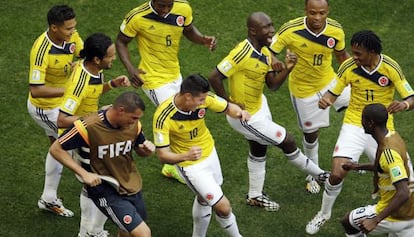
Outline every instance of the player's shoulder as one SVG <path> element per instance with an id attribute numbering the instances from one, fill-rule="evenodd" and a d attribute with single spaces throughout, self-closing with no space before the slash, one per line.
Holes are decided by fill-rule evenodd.
<path id="1" fill-rule="evenodd" d="M 151 11 L 151 7 L 150 6 L 149 1 L 147 2 L 142 4 L 134 8 L 127 13 L 125 17 L 126 20 L 129 21 L 135 17 L 138 17 L 142 15 L 148 13 L 146 12 Z"/>
<path id="2" fill-rule="evenodd" d="M 327 22 L 328 26 L 330 26 L 335 28 L 342 29 L 342 25 L 337 21 L 331 18 L 327 18 Z"/>
<path id="3" fill-rule="evenodd" d="M 340 76 L 346 72 L 353 69 L 357 66 L 353 57 L 349 57 L 351 58 L 346 59 L 340 66 L 337 72 L 338 76 Z"/>
<path id="4" fill-rule="evenodd" d="M 382 61 L 387 65 L 388 65 L 393 68 L 399 71 L 401 70 L 400 66 L 399 66 L 398 62 L 389 56 L 384 54 L 382 54 Z"/>
<path id="5" fill-rule="evenodd" d="M 48 38 L 47 36 L 47 32 L 43 32 L 42 34 L 37 37 L 33 44 L 32 49 L 33 50 L 39 50 L 43 48 L 46 48 L 47 46 L 51 46 L 52 44 Z"/>
<path id="6" fill-rule="evenodd" d="M 228 57 L 230 57 L 234 62 L 239 63 L 249 55 L 249 53 L 253 48 L 252 46 L 247 39 L 245 39 L 237 44 L 230 52 Z"/>
<path id="7" fill-rule="evenodd" d="M 294 19 L 292 19 L 286 22 L 279 28 L 278 33 L 279 35 L 284 33 L 290 30 L 296 29 L 298 27 L 304 27 L 304 16 L 300 17 L 298 17 Z"/>
<path id="8" fill-rule="evenodd" d="M 177 110 L 173 103 L 171 98 L 169 99 L 168 99 L 162 103 L 157 107 L 153 116 L 153 127 L 159 129 L 163 128 L 163 127 L 177 111 Z"/>

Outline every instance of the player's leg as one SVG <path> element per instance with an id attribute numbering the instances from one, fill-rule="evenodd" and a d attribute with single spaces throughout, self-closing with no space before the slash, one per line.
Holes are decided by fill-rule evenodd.
<path id="1" fill-rule="evenodd" d="M 218 202 L 214 205 L 215 215 L 217 221 L 221 227 L 227 234 L 228 236 L 235 237 L 241 237 L 238 227 L 237 223 L 236 218 L 233 212 L 229 201 L 226 197 L 227 196 L 223 196 L 220 200 L 219 202 Z"/>
<path id="2" fill-rule="evenodd" d="M 193 232 L 192 236 L 194 237 L 199 236 L 206 236 L 212 213 L 212 207 L 206 202 L 199 197 L 197 195 L 194 200 L 192 209 L 193 223 Z"/>

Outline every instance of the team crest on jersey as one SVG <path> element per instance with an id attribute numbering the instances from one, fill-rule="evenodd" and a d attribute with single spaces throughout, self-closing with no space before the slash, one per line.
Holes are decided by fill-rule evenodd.
<path id="1" fill-rule="evenodd" d="M 179 26 L 183 26 L 184 24 L 184 17 L 182 16 L 178 16 L 176 20 L 177 25 Z"/>
<path id="2" fill-rule="evenodd" d="M 70 54 L 71 52 L 73 54 L 75 52 L 76 48 L 76 44 L 75 43 L 71 43 L 69 47 Z"/>
<path id="3" fill-rule="evenodd" d="M 383 86 L 388 86 L 389 84 L 389 79 L 387 77 L 383 76 L 382 76 L 378 79 L 378 83 L 379 85 L 385 87 Z"/>
<path id="4" fill-rule="evenodd" d="M 70 98 L 68 98 L 64 105 L 64 107 L 67 111 L 72 112 L 74 111 L 77 106 L 77 102 L 74 100 Z"/>
<path id="5" fill-rule="evenodd" d="M 327 42 L 327 46 L 330 48 L 333 48 L 335 45 L 335 40 L 332 38 L 328 38 Z"/>
<path id="6" fill-rule="evenodd" d="M 206 200 L 210 201 L 213 200 L 214 196 L 212 193 L 207 193 L 206 196 Z"/>
<path id="7" fill-rule="evenodd" d="M 203 108 L 204 109 L 200 109 L 198 112 L 198 118 L 203 118 L 205 116 L 206 112 L 207 111 Z"/>
<path id="8" fill-rule="evenodd" d="M 129 215 L 125 215 L 123 218 L 123 222 L 126 224 L 130 224 L 132 221 L 132 217 Z"/>

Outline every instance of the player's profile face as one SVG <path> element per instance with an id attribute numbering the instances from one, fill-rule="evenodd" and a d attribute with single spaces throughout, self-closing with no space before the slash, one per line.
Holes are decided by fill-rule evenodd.
<path id="1" fill-rule="evenodd" d="M 174 2 L 173 0 L 152 0 L 151 4 L 156 13 L 161 17 L 164 17 L 168 15 L 171 10 L 173 6 Z"/>
<path id="2" fill-rule="evenodd" d="M 108 47 L 106 54 L 103 58 L 101 62 L 102 64 L 102 69 L 110 69 L 112 67 L 112 63 L 116 58 L 116 51 L 115 46 L 113 43 L 112 45 Z"/>
<path id="3" fill-rule="evenodd" d="M 60 41 L 69 41 L 75 29 L 77 23 L 75 19 L 72 19 L 64 21 L 64 23 L 60 25 L 52 25 L 52 30 L 56 36 L 56 38 Z"/>
<path id="4" fill-rule="evenodd" d="M 306 23 L 308 27 L 312 32 L 316 33 L 320 33 L 324 28 L 326 24 L 326 20 L 328 16 L 329 12 L 329 8 L 328 3 L 324 0 L 309 0 L 305 8 L 306 16 Z"/>
<path id="5" fill-rule="evenodd" d="M 206 98 L 208 94 L 208 92 L 204 93 L 201 93 L 195 96 L 193 95 L 191 95 L 190 99 L 187 104 L 191 111 L 195 111 L 199 106 L 205 103 Z"/>
<path id="6" fill-rule="evenodd" d="M 369 66 L 370 64 L 370 54 L 364 47 L 357 45 L 352 45 L 351 50 L 353 59 L 354 59 L 356 64 L 359 66 Z"/>
<path id="7" fill-rule="evenodd" d="M 259 43 L 264 46 L 270 46 L 272 42 L 272 39 L 275 33 L 274 25 L 271 19 L 267 16 L 263 16 L 263 17 L 260 22 L 256 28 L 256 36 Z"/>

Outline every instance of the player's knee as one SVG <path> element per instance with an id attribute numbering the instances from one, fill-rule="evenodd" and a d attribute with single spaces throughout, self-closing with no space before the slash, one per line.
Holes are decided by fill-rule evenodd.
<path id="1" fill-rule="evenodd" d="M 282 149 L 282 150 L 285 154 L 289 154 L 297 150 L 297 146 L 294 137 L 289 133 L 287 133 L 285 138 L 283 142 L 277 146 Z"/>
<path id="2" fill-rule="evenodd" d="M 228 199 L 224 196 L 213 208 L 214 208 L 214 210 L 218 216 L 224 217 L 229 216 L 232 210 L 231 205 Z"/>
<path id="3" fill-rule="evenodd" d="M 348 212 L 340 221 L 340 222 L 344 229 L 347 234 L 355 234 L 359 232 L 360 232 L 360 231 L 356 229 L 350 224 L 349 219 L 350 212 Z"/>

